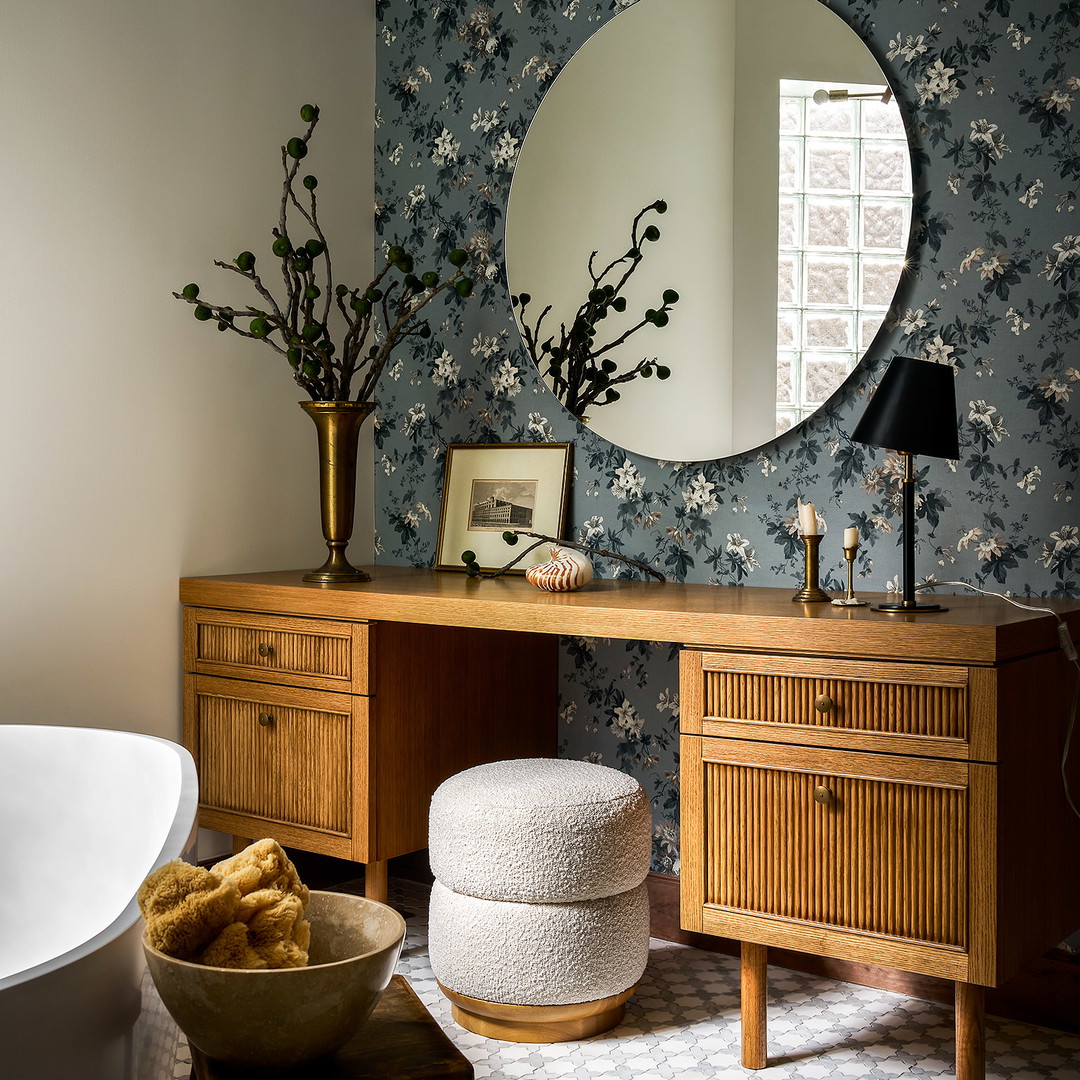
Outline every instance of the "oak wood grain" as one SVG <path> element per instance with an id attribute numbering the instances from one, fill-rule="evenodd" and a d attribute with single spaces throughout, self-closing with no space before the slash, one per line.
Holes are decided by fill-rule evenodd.
<path id="1" fill-rule="evenodd" d="M 787 590 L 596 579 L 586 589 L 571 593 L 544 593 L 519 577 L 478 580 L 450 572 L 378 565 L 366 567 L 373 581 L 354 585 L 324 586 L 303 583 L 301 570 L 181 579 L 180 599 L 188 605 L 333 618 L 417 623 L 558 634 L 706 644 L 719 648 L 865 658 L 880 657 L 987 664 L 1053 647 L 1058 641 L 1053 618 L 968 596 L 949 596 L 948 611 L 932 615 L 885 614 L 867 608 L 841 608 L 830 605 L 792 603 Z M 1040 599 L 1034 603 L 1059 611 L 1068 621 L 1074 638 L 1080 636 L 1080 603 Z"/>

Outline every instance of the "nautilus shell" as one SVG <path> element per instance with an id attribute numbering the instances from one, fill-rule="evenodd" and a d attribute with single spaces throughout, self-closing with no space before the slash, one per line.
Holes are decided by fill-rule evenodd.
<path id="1" fill-rule="evenodd" d="M 532 565 L 526 569 L 525 576 L 530 583 L 543 590 L 554 592 L 574 591 L 581 588 L 590 582 L 593 576 L 593 568 L 589 559 L 582 553 L 572 549 L 551 547 L 549 560 L 543 563 Z"/>

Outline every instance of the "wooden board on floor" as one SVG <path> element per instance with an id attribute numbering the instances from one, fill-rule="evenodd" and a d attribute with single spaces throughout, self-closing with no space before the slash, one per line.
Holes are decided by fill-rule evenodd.
<path id="1" fill-rule="evenodd" d="M 333 1056 L 290 1069 L 246 1068 L 212 1061 L 192 1046 L 192 1080 L 424 1080 L 442 1078 L 470 1080 L 474 1075 L 472 1065 L 449 1039 L 418 998 L 403 976 L 395 974 L 372 1015 L 350 1042 Z"/>

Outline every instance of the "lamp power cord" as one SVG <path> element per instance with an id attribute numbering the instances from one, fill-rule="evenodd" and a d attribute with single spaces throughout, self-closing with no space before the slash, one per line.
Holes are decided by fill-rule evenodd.
<path id="1" fill-rule="evenodd" d="M 913 586 L 918 591 L 944 586 L 961 587 L 981 595 L 995 597 L 1025 611 L 1049 614 L 1056 620 L 1059 643 L 1066 658 L 1078 670 L 1077 679 L 1073 692 L 1060 765 L 1060 769 L 1066 800 L 1073 813 L 1080 819 L 1080 810 L 1073 798 L 1067 772 L 1067 768 L 1080 698 L 1080 660 L 1066 623 L 1057 612 L 1052 609 L 1021 602 L 1005 594 L 979 588 L 962 581 L 935 581 Z"/>

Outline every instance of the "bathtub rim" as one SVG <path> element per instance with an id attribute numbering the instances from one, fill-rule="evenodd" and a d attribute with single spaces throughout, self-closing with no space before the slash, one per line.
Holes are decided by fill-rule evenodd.
<path id="1" fill-rule="evenodd" d="M 185 747 L 175 741 L 134 731 L 65 725 L 2 724 L 0 731 L 9 730 L 99 733 L 105 736 L 143 739 L 166 746 L 176 756 L 181 772 L 179 796 L 171 824 L 147 874 L 166 862 L 192 849 L 197 835 L 198 783 L 194 760 Z M 141 917 L 136 898 L 137 884 L 130 900 L 120 914 L 110 923 L 85 941 L 61 954 L 18 972 L 0 978 L 0 993 L 60 969 L 93 953 L 129 930 Z"/>

